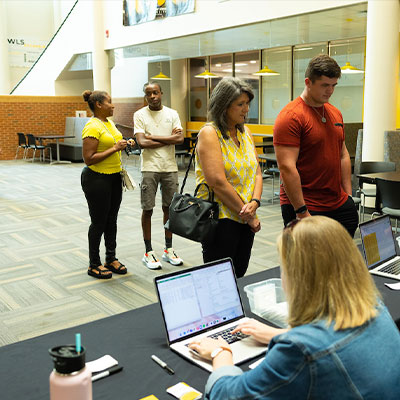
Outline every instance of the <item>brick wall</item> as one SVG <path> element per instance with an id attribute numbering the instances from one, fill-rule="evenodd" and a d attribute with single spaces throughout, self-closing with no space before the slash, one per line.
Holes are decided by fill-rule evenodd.
<path id="1" fill-rule="evenodd" d="M 17 132 L 40 134 L 64 134 L 66 117 L 75 117 L 75 112 L 79 110 L 86 110 L 89 117 L 91 113 L 81 96 L 60 97 L 62 96 L 0 96 L 0 160 L 9 160 L 14 158 L 18 144 Z M 113 120 L 124 125 L 133 126 L 133 113 L 144 105 L 143 98 L 131 98 L 127 99 L 113 99 L 115 107 L 114 116 Z M 122 134 L 129 136 L 130 129 L 125 132 L 121 128 Z M 22 157 L 22 151 L 20 151 L 18 156 Z"/>
<path id="2" fill-rule="evenodd" d="M 88 110 L 87 105 L 80 96 L 63 97 L 39 96 L 41 97 L 29 96 L 0 96 L 0 150 L 1 148 L 0 160 L 5 160 L 14 159 L 18 143 L 17 132 L 37 134 L 64 134 L 66 117 L 75 117 L 75 111 L 80 110 Z M 19 154 L 22 158 L 22 150 Z"/>

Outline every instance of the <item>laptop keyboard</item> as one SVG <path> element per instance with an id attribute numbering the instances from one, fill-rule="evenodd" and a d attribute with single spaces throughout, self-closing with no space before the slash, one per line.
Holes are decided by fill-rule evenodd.
<path id="1" fill-rule="evenodd" d="M 209 337 L 213 339 L 218 339 L 218 337 L 222 337 L 227 343 L 231 344 L 235 342 L 243 339 L 249 336 L 239 332 L 233 334 L 232 331 L 237 327 L 235 326 L 234 326 L 218 332 L 207 337 Z"/>
<path id="2" fill-rule="evenodd" d="M 387 273 L 395 275 L 399 275 L 400 273 L 400 260 L 397 260 L 397 261 L 391 264 L 390 264 L 379 270 L 381 272 Z"/>

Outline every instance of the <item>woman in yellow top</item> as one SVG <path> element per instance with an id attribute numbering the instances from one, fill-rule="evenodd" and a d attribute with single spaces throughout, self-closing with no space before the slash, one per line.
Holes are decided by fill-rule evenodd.
<path id="1" fill-rule="evenodd" d="M 85 90 L 83 97 L 88 104 L 94 116 L 87 123 L 82 131 L 83 145 L 83 157 L 87 166 L 83 169 L 81 177 L 81 185 L 88 203 L 91 224 L 88 231 L 89 251 L 89 265 L 88 274 L 98 279 L 107 279 L 112 277 L 112 272 L 119 274 L 127 274 L 127 269 L 116 257 L 116 241 L 118 212 L 122 198 L 121 163 L 121 151 L 127 146 L 127 142 L 108 117 L 112 116 L 114 108 L 110 97 L 106 92 Z M 102 265 L 99 248 L 103 233 L 106 251 L 106 263 Z"/>
<path id="2" fill-rule="evenodd" d="M 212 92 L 208 112 L 209 123 L 204 126 L 199 133 L 196 151 L 196 184 L 206 182 L 215 195 L 216 200 L 219 205 L 219 219 L 215 239 L 202 242 L 204 263 L 231 256 L 237 277 L 242 277 L 247 270 L 254 238 L 254 234 L 260 230 L 261 226 L 256 214 L 256 210 L 260 205 L 260 200 L 262 192 L 262 176 L 254 143 L 251 133 L 244 125 L 249 109 L 249 105 L 254 96 L 251 87 L 243 81 L 237 78 L 223 78 Z M 205 197 L 204 190 L 200 196 Z"/>

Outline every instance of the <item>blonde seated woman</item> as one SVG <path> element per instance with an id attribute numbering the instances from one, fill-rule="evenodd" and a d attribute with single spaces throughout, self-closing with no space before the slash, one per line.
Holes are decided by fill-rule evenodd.
<path id="1" fill-rule="evenodd" d="M 382 301 L 360 253 L 347 231 L 335 220 L 321 216 L 313 216 L 288 225 L 278 239 L 278 248 L 281 259 L 281 275 L 289 306 L 289 330 L 275 329 L 252 319 L 236 329 L 251 335 L 258 340 L 269 344 L 269 349 L 264 360 L 253 370 L 245 372 L 233 365 L 231 350 L 225 341 L 206 338 L 199 342 L 193 342 L 190 346 L 204 358 L 212 359 L 214 371 L 209 377 L 206 387 L 206 398 L 213 399 L 361 399 L 391 400 L 400 399 L 400 334 Z"/>

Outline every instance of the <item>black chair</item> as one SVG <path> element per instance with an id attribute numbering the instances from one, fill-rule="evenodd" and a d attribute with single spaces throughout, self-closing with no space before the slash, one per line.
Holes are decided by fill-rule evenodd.
<path id="1" fill-rule="evenodd" d="M 23 155 L 23 159 L 27 158 L 26 157 L 26 154 L 28 150 L 29 147 L 27 143 L 26 137 L 24 133 L 17 133 L 18 137 L 18 145 L 16 153 L 15 159 L 17 159 L 19 151 L 20 147 L 21 148 L 24 150 Z"/>
<path id="2" fill-rule="evenodd" d="M 376 178 L 377 193 L 377 197 L 380 203 L 382 213 L 388 215 L 396 220 L 396 224 L 395 228 L 397 233 L 398 220 L 400 219 L 400 181 L 393 181 L 385 180 L 380 178 Z"/>
<path id="3" fill-rule="evenodd" d="M 50 162 L 52 162 L 52 151 L 50 146 L 39 145 L 37 144 L 35 136 L 32 134 L 27 134 L 28 144 L 28 148 L 29 148 L 33 150 L 33 154 L 32 161 L 32 163 L 35 159 L 36 150 L 39 150 L 39 159 L 40 161 L 45 159 L 45 149 L 48 149 L 49 151 Z"/>
<path id="4" fill-rule="evenodd" d="M 396 167 L 395 163 L 391 162 L 381 162 L 370 161 L 366 162 L 360 162 L 360 168 L 359 173 L 364 174 L 384 172 L 388 172 L 395 171 Z M 360 183 L 356 193 L 357 193 L 357 197 L 355 197 L 355 202 L 361 202 L 362 216 L 361 221 L 365 220 L 364 219 L 365 207 L 365 198 L 367 197 L 376 198 L 376 187 L 368 189 L 364 189 L 362 183 Z M 356 200 L 360 197 L 360 201 Z"/>
<path id="5" fill-rule="evenodd" d="M 175 156 L 179 157 L 181 162 L 181 165 L 185 166 L 184 159 L 185 161 L 185 156 L 189 154 L 190 152 L 190 146 L 191 142 L 190 138 L 185 137 L 183 143 L 175 145 Z"/>

